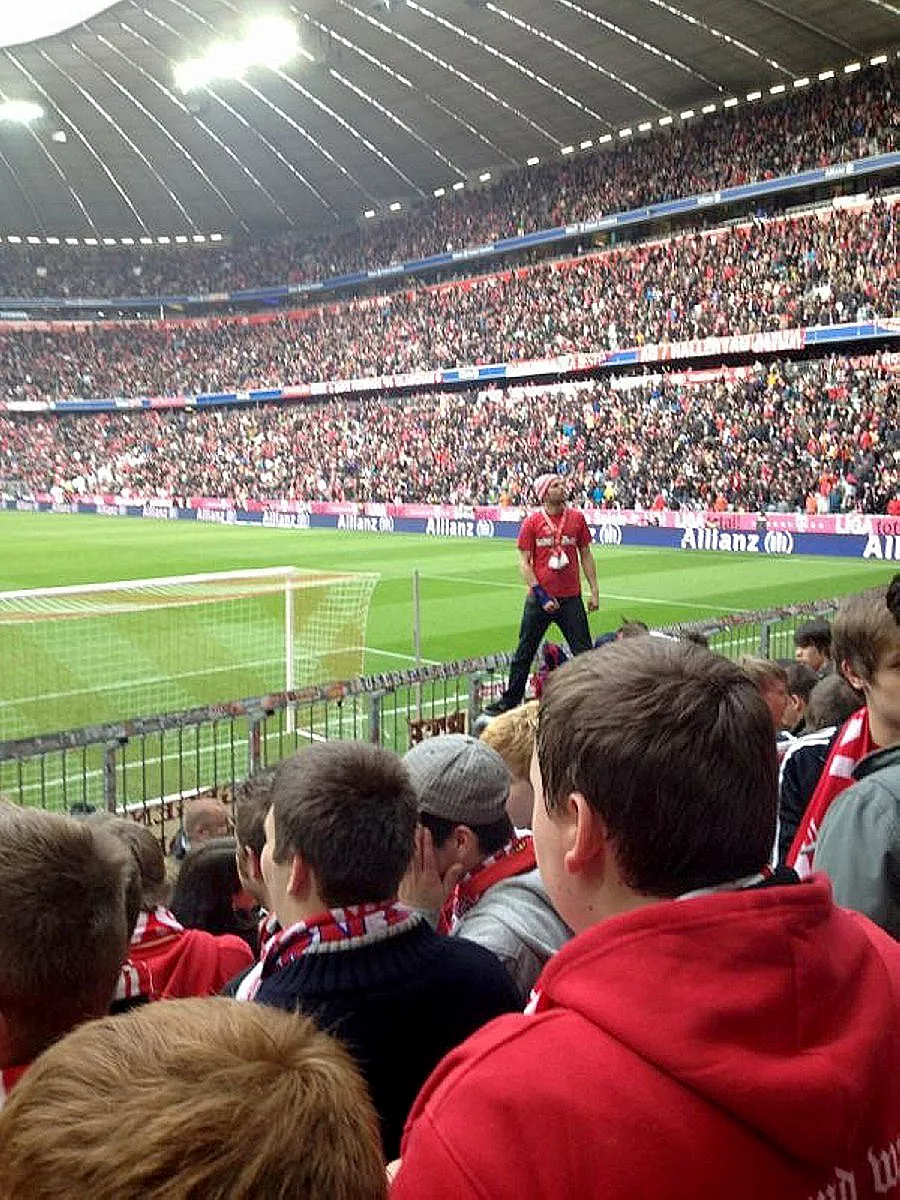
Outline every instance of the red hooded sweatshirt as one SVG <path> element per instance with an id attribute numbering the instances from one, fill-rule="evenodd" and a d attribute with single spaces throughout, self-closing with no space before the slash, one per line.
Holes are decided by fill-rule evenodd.
<path id="1" fill-rule="evenodd" d="M 411 1113 L 402 1144 L 402 1166 L 391 1193 L 392 1200 L 462 1200 L 469 1197 L 512 1200 L 857 1200 L 900 1193 L 900 947 L 870 923 L 833 905 L 828 881 L 819 875 L 804 883 L 663 902 L 599 924 L 566 944 L 541 973 L 537 1013 L 496 1019 L 447 1056 L 428 1080 Z"/>

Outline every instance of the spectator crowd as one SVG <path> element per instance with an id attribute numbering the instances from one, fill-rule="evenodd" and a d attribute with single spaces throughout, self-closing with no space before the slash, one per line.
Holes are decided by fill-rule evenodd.
<path id="1" fill-rule="evenodd" d="M 623 211 L 651 203 L 720 189 L 895 150 L 900 142 L 897 65 L 887 64 L 753 104 L 727 110 L 602 151 L 561 158 L 539 166 L 511 171 L 487 188 L 450 195 L 406 215 L 320 233 L 290 233 L 251 243 L 119 247 L 4 245 L 0 248 L 0 295 L 7 297 L 121 297 L 215 293 L 269 285 L 297 283 L 380 266 Z"/>
<path id="2" fill-rule="evenodd" d="M 547 263 L 441 286 L 302 310 L 277 316 L 73 326 L 60 323 L 40 330 L 8 326 L 0 335 L 0 398 L 15 400 L 195 394 L 432 370 L 470 364 L 540 359 L 577 353 L 866 320 L 900 313 L 897 224 L 900 205 L 877 201 L 863 210 L 835 209 L 625 247 L 563 262 Z"/>
<path id="3" fill-rule="evenodd" d="M 900 372 L 892 358 L 841 358 L 775 362 L 721 373 L 718 377 L 681 375 L 607 379 L 569 385 L 288 405 L 80 414 L 0 413 L 0 487 L 13 494 L 48 493 L 61 497 L 105 493 L 142 498 L 212 495 L 239 502 L 276 499 L 528 505 L 528 480 L 549 461 L 567 476 L 573 501 L 598 507 L 891 512 L 900 509 Z"/>

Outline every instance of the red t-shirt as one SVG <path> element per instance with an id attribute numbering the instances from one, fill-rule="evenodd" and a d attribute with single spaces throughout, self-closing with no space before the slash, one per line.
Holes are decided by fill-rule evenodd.
<path id="1" fill-rule="evenodd" d="M 565 508 L 559 516 L 551 516 L 543 508 L 531 514 L 522 522 L 517 541 L 518 548 L 532 555 L 533 568 L 539 584 L 554 598 L 563 598 L 580 595 L 581 589 L 579 558 L 578 549 L 591 544 L 591 535 L 583 514 L 577 510 Z M 567 565 L 559 570 L 549 566 L 549 560 L 561 550 L 568 559 Z"/>

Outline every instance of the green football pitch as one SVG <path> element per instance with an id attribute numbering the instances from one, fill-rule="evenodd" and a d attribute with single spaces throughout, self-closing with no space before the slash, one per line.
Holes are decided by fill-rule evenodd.
<path id="1" fill-rule="evenodd" d="M 307 530 L 303 531 L 83 516 L 1 512 L 0 517 L 0 591 L 291 565 L 314 571 L 373 572 L 379 575 L 369 614 L 364 659 L 367 674 L 413 666 L 413 575 L 419 572 L 422 659 L 439 662 L 513 649 L 523 596 L 513 542 Z M 601 592 L 601 610 L 590 618 L 594 635 L 616 627 L 625 616 L 659 626 L 795 602 L 830 598 L 884 582 L 892 572 L 883 564 L 831 558 L 784 557 L 599 547 L 595 548 Z M 83 652 L 66 667 L 69 682 L 64 709 L 41 718 L 16 716 L 17 698 L 42 690 L 38 658 L 11 678 L 8 663 L 0 665 L 0 739 L 85 725 L 123 715 L 90 699 L 79 696 L 79 674 L 87 691 L 95 683 L 98 659 Z M 237 694 L 217 696 L 182 682 L 179 707 L 240 698 L 268 690 L 267 685 L 254 689 L 248 675 Z M 54 653 L 66 655 L 66 638 Z"/>

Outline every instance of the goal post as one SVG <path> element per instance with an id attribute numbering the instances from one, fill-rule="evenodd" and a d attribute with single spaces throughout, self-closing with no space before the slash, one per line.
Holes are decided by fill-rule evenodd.
<path id="1" fill-rule="evenodd" d="M 0 592 L 0 740 L 220 702 L 357 676 L 363 672 L 369 607 L 378 574 L 318 572 L 292 567 L 271 568 Z"/>

